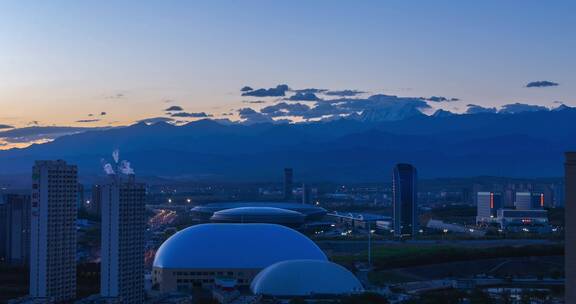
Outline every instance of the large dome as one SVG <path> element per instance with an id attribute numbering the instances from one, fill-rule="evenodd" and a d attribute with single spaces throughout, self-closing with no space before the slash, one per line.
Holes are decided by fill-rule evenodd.
<path id="1" fill-rule="evenodd" d="M 215 212 L 227 209 L 246 207 L 268 207 L 277 208 L 295 211 L 303 214 L 308 219 L 315 219 L 320 218 L 328 212 L 323 208 L 312 205 L 298 203 L 282 202 L 223 202 L 221 203 L 213 203 L 197 206 L 191 209 L 192 212 L 203 218 L 210 218 Z"/>
<path id="2" fill-rule="evenodd" d="M 184 229 L 174 234 L 161 245 L 156 254 L 153 265 L 157 268 L 188 269 L 261 269 L 278 262 L 286 260 L 299 259 L 327 260 L 326 256 L 318 246 L 304 235 L 288 227 L 272 224 L 201 224 Z"/>
<path id="3" fill-rule="evenodd" d="M 357 278 L 349 271 L 345 268 L 337 264 L 328 261 L 316 260 L 290 260 L 274 264 L 262 270 L 253 280 L 251 284 L 251 289 L 253 293 L 267 296 L 284 297 L 323 295 L 337 295 L 357 293 L 363 291 L 363 287 Z"/>
<path id="4" fill-rule="evenodd" d="M 272 207 L 241 207 L 237 208 L 227 209 L 215 212 L 210 221 L 224 223 L 224 222 L 233 223 L 270 223 L 277 224 L 298 226 L 304 223 L 305 216 L 302 213 L 290 210 Z"/>

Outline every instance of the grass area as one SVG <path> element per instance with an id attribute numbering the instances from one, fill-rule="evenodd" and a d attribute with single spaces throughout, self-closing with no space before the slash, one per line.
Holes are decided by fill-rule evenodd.
<path id="1" fill-rule="evenodd" d="M 556 245 L 540 245 L 508 246 L 484 248 L 479 248 L 461 247 L 446 245 L 410 245 L 378 246 L 374 248 L 372 252 L 373 264 L 376 269 L 385 269 L 425 265 L 458 261 L 462 261 L 493 258 L 510 257 L 543 256 L 564 255 L 564 245 L 560 244 Z M 331 258 L 336 262 L 348 266 L 352 266 L 355 261 L 365 261 L 367 253 L 363 253 L 354 255 L 336 255 Z"/>

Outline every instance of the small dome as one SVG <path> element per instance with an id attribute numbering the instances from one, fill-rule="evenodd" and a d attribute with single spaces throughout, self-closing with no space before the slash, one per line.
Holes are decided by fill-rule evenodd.
<path id="1" fill-rule="evenodd" d="M 297 231 L 284 226 L 272 224 L 201 224 L 184 229 L 174 234 L 161 245 L 156 254 L 153 265 L 157 268 L 182 269 L 262 269 L 277 262 L 295 259 L 327 260 L 326 256 L 316 244 L 305 236 Z"/>
<path id="2" fill-rule="evenodd" d="M 363 287 L 357 278 L 349 271 L 345 268 L 337 264 L 328 261 L 318 260 L 290 260 L 276 263 L 262 270 L 253 280 L 251 284 L 251 289 L 253 293 L 267 296 L 284 297 L 323 295 L 339 295 L 357 293 L 363 291 Z"/>
<path id="3" fill-rule="evenodd" d="M 298 226 L 304 223 L 305 216 L 302 213 L 290 210 L 272 207 L 241 207 L 237 208 L 227 209 L 215 212 L 213 216 L 209 219 L 214 222 L 241 223 L 268 223 Z"/>

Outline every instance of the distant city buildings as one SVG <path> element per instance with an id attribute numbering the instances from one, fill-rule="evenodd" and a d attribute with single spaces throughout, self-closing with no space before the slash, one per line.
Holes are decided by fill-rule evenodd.
<path id="1" fill-rule="evenodd" d="M 76 239 L 77 193 L 78 187 L 76 166 L 68 165 L 65 161 L 59 160 L 57 161 L 36 161 L 33 170 L 33 177 L 31 205 L 31 248 L 30 271 L 30 297 L 35 301 L 41 303 L 63 302 L 73 300 L 76 296 Z"/>
<path id="2" fill-rule="evenodd" d="M 576 152 L 569 152 L 564 156 L 566 157 L 565 164 L 565 226 L 565 270 L 566 278 L 565 287 L 566 303 L 576 303 L 576 274 L 576 190 Z"/>
<path id="3" fill-rule="evenodd" d="M 411 164 L 397 164 L 393 170 L 393 179 L 392 183 L 393 199 L 394 236 L 398 237 L 414 237 L 418 230 L 418 220 L 417 189 L 417 170 Z"/>
<path id="4" fill-rule="evenodd" d="M 477 192 L 477 212 L 476 223 L 482 225 L 498 225 L 500 229 L 527 231 L 524 229 L 531 229 L 542 232 L 548 229 L 548 215 L 547 210 L 544 210 L 544 193 L 518 192 L 514 194 L 515 199 L 512 207 L 506 207 L 503 202 L 501 194 L 492 192 Z"/>
<path id="5" fill-rule="evenodd" d="M 284 176 L 283 189 L 284 199 L 287 200 L 292 200 L 293 196 L 293 169 L 291 168 L 285 168 L 284 171 Z"/>
<path id="6" fill-rule="evenodd" d="M 123 176 L 119 174 L 109 175 L 111 181 L 95 189 L 100 192 L 101 204 L 102 223 L 101 238 L 102 245 L 101 250 L 101 297 L 108 299 L 112 303 L 121 303 L 126 304 L 135 303 L 144 303 L 144 270 L 145 190 L 144 184 L 136 183 L 134 175 Z"/>
<path id="7" fill-rule="evenodd" d="M 15 265 L 28 265 L 30 256 L 30 229 L 31 221 L 30 217 L 31 213 L 30 206 L 30 195 L 8 194 L 4 194 L 3 199 L 4 203 L 0 203 L 0 262 L 4 262 Z"/>

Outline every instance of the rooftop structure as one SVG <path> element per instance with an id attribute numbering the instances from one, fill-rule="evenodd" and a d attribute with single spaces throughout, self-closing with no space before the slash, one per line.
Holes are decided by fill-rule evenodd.
<path id="1" fill-rule="evenodd" d="M 279 202 L 223 202 L 221 203 L 212 203 L 194 207 L 191 211 L 197 216 L 201 218 L 208 219 L 213 216 L 215 212 L 228 209 L 247 207 L 268 207 L 277 208 L 295 211 L 304 214 L 307 220 L 318 219 L 324 216 L 327 212 L 325 209 L 317 206 L 297 203 Z"/>
<path id="2" fill-rule="evenodd" d="M 302 225 L 305 220 L 305 215 L 299 212 L 290 210 L 273 207 L 239 207 L 237 208 L 227 209 L 215 212 L 210 219 L 212 222 L 225 223 L 265 223 L 278 224 L 297 227 Z"/>

